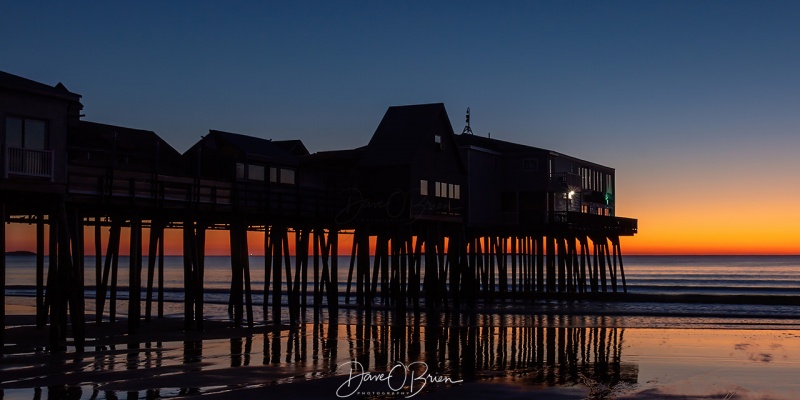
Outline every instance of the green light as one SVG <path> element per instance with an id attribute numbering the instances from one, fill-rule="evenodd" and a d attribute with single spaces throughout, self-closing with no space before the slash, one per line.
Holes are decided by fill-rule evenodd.
<path id="1" fill-rule="evenodd" d="M 610 194 L 606 193 L 605 196 L 605 204 L 608 205 L 610 204 Z"/>

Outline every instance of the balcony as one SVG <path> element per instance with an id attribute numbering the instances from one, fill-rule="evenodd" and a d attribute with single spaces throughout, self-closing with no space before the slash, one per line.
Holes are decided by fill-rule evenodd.
<path id="1" fill-rule="evenodd" d="M 572 173 L 552 173 L 550 177 L 549 187 L 549 191 L 556 192 L 568 192 L 572 188 L 582 188 L 582 179 L 580 175 Z"/>
<path id="2" fill-rule="evenodd" d="M 43 150 L 12 147 L 8 147 L 6 151 L 5 164 L 6 177 L 10 175 L 36 177 L 53 179 L 53 152 L 50 150 Z"/>
<path id="3" fill-rule="evenodd" d="M 555 225 L 566 227 L 572 230 L 594 231 L 608 233 L 613 233 L 622 236 L 632 236 L 638 232 L 638 219 L 596 215 L 577 212 L 552 212 L 550 216 L 550 222 Z"/>

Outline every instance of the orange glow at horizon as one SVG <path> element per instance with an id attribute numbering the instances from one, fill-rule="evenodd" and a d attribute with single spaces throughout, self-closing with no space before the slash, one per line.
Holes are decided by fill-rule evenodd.
<path id="1" fill-rule="evenodd" d="M 639 216 L 639 233 L 632 237 L 622 237 L 621 242 L 623 255 L 791 255 L 800 254 L 800 234 L 790 221 L 800 221 L 800 209 L 774 209 L 764 208 L 752 213 L 743 213 L 738 204 L 719 203 L 714 206 L 690 212 L 692 199 L 672 199 L 669 208 L 664 208 L 664 204 L 648 203 L 644 197 L 638 199 L 636 193 L 626 194 L 628 200 L 620 207 L 627 211 L 620 216 Z M 6 224 L 6 251 L 35 251 L 36 226 L 24 224 Z M 206 234 L 206 256 L 226 256 L 230 254 L 228 231 L 210 229 Z M 182 234 L 181 229 L 168 229 L 165 234 L 165 255 L 181 255 L 183 251 Z M 264 232 L 248 232 L 248 245 L 252 256 L 264 256 Z M 339 237 L 339 256 L 350 256 L 354 236 L 342 233 Z M 85 229 L 85 255 L 95 255 L 94 227 L 88 225 Z M 120 247 L 120 255 L 128 255 L 130 249 L 128 243 L 130 234 L 128 228 L 123 228 Z M 109 227 L 102 227 L 101 232 L 103 255 L 107 250 Z M 147 257 L 149 234 L 149 229 L 143 229 L 142 247 L 143 255 Z M 289 232 L 289 252 L 295 253 L 295 233 Z M 369 253 L 374 254 L 376 238 L 371 236 Z M 45 254 L 49 251 L 45 232 Z M 739 214 L 737 218 L 730 217 Z"/>

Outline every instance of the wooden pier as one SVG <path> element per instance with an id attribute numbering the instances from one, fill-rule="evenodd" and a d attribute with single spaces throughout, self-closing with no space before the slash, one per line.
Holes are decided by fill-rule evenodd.
<path id="1" fill-rule="evenodd" d="M 0 77 L 0 116 L 6 120 L 2 138 L 3 173 L 0 182 L 0 250 L 5 251 L 6 223 L 35 225 L 37 326 L 50 328 L 50 351 L 65 350 L 67 332 L 71 332 L 76 349 L 83 349 L 85 326 L 84 250 L 87 237 L 95 254 L 95 323 L 116 322 L 118 316 L 120 255 L 128 249 L 127 325 L 135 333 L 143 322 L 164 316 L 164 250 L 167 230 L 182 231 L 185 329 L 203 329 L 205 247 L 208 230 L 229 231 L 231 267 L 229 310 L 233 326 L 254 325 L 254 307 L 262 306 L 265 320 L 275 324 L 300 322 L 305 308 L 336 310 L 342 302 L 367 309 L 377 305 L 399 310 L 424 308 L 445 310 L 475 307 L 478 301 L 543 298 L 548 296 L 627 291 L 619 237 L 636 234 L 637 221 L 614 215 L 614 170 L 553 152 L 466 134 L 455 135 L 442 103 L 390 108 L 367 146 L 351 150 L 310 154 L 299 140 L 277 141 L 213 130 L 182 155 L 153 132 L 79 120 L 80 98 L 60 84 L 52 87 L 4 73 Z M 252 268 L 264 268 L 263 305 L 253 304 Z M 338 265 L 341 235 L 352 236 L 348 265 Z M 4 305 L 0 312 L 0 323 L 5 326 L 5 262 L 0 260 L 0 294 Z M 46 148 L 26 148 L 24 137 L 42 133 Z M 251 265 L 249 255 L 255 250 L 264 254 L 264 265 Z M 248 243 L 248 232 L 263 232 L 263 243 Z M 340 291 L 340 268 L 349 276 Z M 286 302 L 289 321 L 281 317 Z M 47 129 L 38 132 L 41 120 Z"/>

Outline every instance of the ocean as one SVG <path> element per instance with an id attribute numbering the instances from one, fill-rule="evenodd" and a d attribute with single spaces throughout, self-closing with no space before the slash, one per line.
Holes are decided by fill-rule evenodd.
<path id="1" fill-rule="evenodd" d="M 173 317 L 144 324 L 142 335 L 96 336 L 86 353 L 48 354 L 41 347 L 0 358 L 0 399 L 72 398 L 81 400 L 175 398 L 194 394 L 223 399 L 293 396 L 303 398 L 407 398 L 421 391 L 421 398 L 561 398 L 565 399 L 748 398 L 794 399 L 800 397 L 800 385 L 796 379 L 800 361 L 800 256 L 628 256 L 624 258 L 629 294 L 719 296 L 734 302 L 508 300 L 480 303 L 478 313 L 396 312 L 378 306 L 368 313 L 344 302 L 335 315 L 325 310 L 315 316 L 311 306 L 291 329 L 275 330 L 265 326 L 247 330 L 230 328 L 227 322 L 230 279 L 230 258 L 209 256 L 206 260 L 204 314 L 209 321 L 206 332 L 180 332 L 178 319 L 183 317 L 182 257 L 165 257 L 166 316 Z M 35 258 L 30 256 L 9 256 L 8 261 L 6 302 L 30 311 L 34 302 Z M 370 387 L 344 385 L 355 370 L 374 374 L 400 372 L 415 374 L 422 368 L 435 379 L 441 376 L 460 383 L 429 382 L 424 389 L 375 381 Z M 251 257 L 256 322 L 262 321 L 263 257 Z M 120 258 L 118 316 L 126 312 L 128 258 Z M 94 257 L 86 257 L 86 310 L 94 310 Z M 32 327 L 10 326 L 10 348 L 29 339 L 26 334 L 39 338 L 44 333 Z M 340 292 L 346 289 L 349 261 L 345 256 L 339 260 Z M 749 302 L 754 298 L 783 299 L 777 302 Z M 285 306 L 280 321 L 289 322 Z"/>
<path id="2" fill-rule="evenodd" d="M 800 296 L 800 256 L 626 256 L 623 260 L 629 294 L 664 295 L 704 295 L 743 299 L 747 296 L 787 299 Z M 716 304 L 632 302 L 571 302 L 540 300 L 508 302 L 486 305 L 493 312 L 520 314 L 650 316 L 670 318 L 662 323 L 649 317 L 650 325 L 665 326 L 702 326 L 725 323 L 763 325 L 766 319 L 779 325 L 797 323 L 800 310 L 796 305 L 750 304 Z M 206 318 L 226 320 L 230 285 L 230 258 L 225 256 L 210 256 L 205 258 L 205 274 L 204 279 Z M 7 256 L 7 295 L 27 304 L 32 303 L 35 295 L 35 256 Z M 181 256 L 166 256 L 165 261 L 165 313 L 182 317 L 183 285 L 183 260 Z M 250 256 L 250 267 L 256 321 L 263 319 L 264 256 Z M 119 264 L 118 315 L 126 312 L 127 285 L 129 258 L 120 256 Z M 88 310 L 94 310 L 95 257 L 86 257 L 85 283 Z M 340 305 L 347 306 L 344 296 L 347 284 L 349 257 L 339 257 L 339 278 Z M 147 257 L 143 263 L 143 287 L 147 280 Z M 313 267 L 309 267 L 309 275 L 313 275 Z M 352 296 L 349 304 L 355 303 Z"/>

